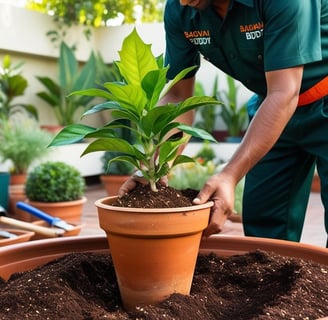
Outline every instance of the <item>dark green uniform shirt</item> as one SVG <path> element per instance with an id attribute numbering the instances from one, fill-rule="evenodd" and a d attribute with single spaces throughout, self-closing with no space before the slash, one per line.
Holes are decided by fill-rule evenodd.
<path id="1" fill-rule="evenodd" d="M 212 6 L 203 11 L 199 11 L 189 6 L 181 6 L 178 0 L 168 0 L 166 7 L 164 19 L 166 35 L 166 62 L 170 67 L 168 76 L 171 80 L 178 72 L 187 67 L 200 64 L 200 53 L 207 60 L 223 71 L 241 82 L 252 91 L 262 95 L 266 94 L 265 72 L 292 67 L 299 65 L 305 65 L 301 92 L 309 88 L 328 74 L 328 0 L 231 0 L 227 16 L 223 20 L 217 15 Z"/>

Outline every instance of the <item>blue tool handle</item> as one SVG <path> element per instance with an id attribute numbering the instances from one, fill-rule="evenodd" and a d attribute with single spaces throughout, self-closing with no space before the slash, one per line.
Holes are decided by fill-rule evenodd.
<path id="1" fill-rule="evenodd" d="M 45 221 L 51 225 L 60 220 L 61 219 L 53 217 L 38 209 L 24 202 L 20 201 L 16 203 L 16 207 L 20 209 L 30 213 L 35 216 Z"/>

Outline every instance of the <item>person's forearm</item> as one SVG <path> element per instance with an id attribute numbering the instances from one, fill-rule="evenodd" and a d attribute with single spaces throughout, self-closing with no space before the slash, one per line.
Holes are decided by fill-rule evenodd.
<path id="1" fill-rule="evenodd" d="M 224 169 L 224 172 L 228 173 L 233 178 L 236 185 L 248 172 L 272 147 L 278 139 L 294 112 L 297 104 L 297 95 L 287 101 L 281 96 L 278 94 L 274 94 L 265 99 L 249 127 L 241 144 L 233 156 Z"/>

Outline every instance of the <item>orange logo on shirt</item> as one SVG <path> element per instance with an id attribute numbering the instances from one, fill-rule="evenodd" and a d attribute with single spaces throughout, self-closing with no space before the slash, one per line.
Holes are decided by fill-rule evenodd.
<path id="1" fill-rule="evenodd" d="M 184 34 L 186 39 L 189 39 L 189 41 L 196 45 L 206 45 L 211 43 L 210 32 L 209 30 L 195 30 L 193 31 L 185 31 Z"/>
<path id="2" fill-rule="evenodd" d="M 258 22 L 256 23 L 244 25 L 240 25 L 240 32 L 245 34 L 246 39 L 249 40 L 253 40 L 259 38 L 261 38 L 263 35 L 263 30 L 264 26 L 263 22 Z"/>

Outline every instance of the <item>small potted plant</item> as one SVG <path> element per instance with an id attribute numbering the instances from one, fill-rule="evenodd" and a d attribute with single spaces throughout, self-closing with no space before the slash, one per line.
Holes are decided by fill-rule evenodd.
<path id="1" fill-rule="evenodd" d="M 75 124 L 65 127 L 55 138 L 50 145 L 56 146 L 75 142 L 85 138 L 93 138 L 83 154 L 100 151 L 117 152 L 121 154 L 110 160 L 109 164 L 118 161 L 128 162 L 141 172 L 148 184 L 141 185 L 123 198 L 109 197 L 97 201 L 98 213 L 101 228 L 106 232 L 120 288 L 121 298 L 126 309 L 130 310 L 139 305 L 158 303 L 173 292 L 189 294 L 196 260 L 202 233 L 208 224 L 211 202 L 203 205 L 193 205 L 189 198 L 179 209 L 175 204 L 173 209 L 170 198 L 163 199 L 159 208 L 153 208 L 155 202 L 161 199 L 165 192 L 173 193 L 173 200 L 183 200 L 183 194 L 172 188 L 163 186 L 159 182 L 161 178 L 168 174 L 171 168 L 180 163 L 193 162 L 192 158 L 179 153 L 180 147 L 188 142 L 190 135 L 215 142 L 214 138 L 204 130 L 185 125 L 174 120 L 180 115 L 203 105 L 218 104 L 217 100 L 211 97 L 191 97 L 177 104 L 170 103 L 160 107 L 161 98 L 170 87 L 183 78 L 194 68 L 189 68 L 182 71 L 168 85 L 166 75 L 168 68 L 164 63 L 162 55 L 156 58 L 151 51 L 151 46 L 144 43 L 135 29 L 124 40 L 117 65 L 124 82 L 106 82 L 103 89 L 89 89 L 72 93 L 102 98 L 106 101 L 91 108 L 85 115 L 89 115 L 101 111 L 111 112 L 112 120 L 103 126 L 96 128 L 80 124 Z M 118 135 L 116 128 L 124 128 L 133 132 L 137 141 L 132 143 Z M 140 200 L 140 196 L 144 197 L 139 205 L 135 203 L 125 204 L 124 200 Z M 177 131 L 184 134 L 171 134 Z M 151 204 L 146 204 L 151 199 Z"/>
<path id="2" fill-rule="evenodd" d="M 33 168 L 28 174 L 25 186 L 25 191 L 28 203 L 33 206 L 55 217 L 57 217 L 74 224 L 79 224 L 81 221 L 81 216 L 83 205 L 87 199 L 84 195 L 85 189 L 85 181 L 78 170 L 74 167 L 63 162 L 57 161 L 46 161 Z"/>
<path id="3" fill-rule="evenodd" d="M 37 119 L 38 117 L 37 109 L 31 104 L 15 103 L 14 100 L 18 97 L 23 95 L 28 85 L 28 81 L 22 74 L 22 68 L 23 62 L 18 63 L 13 66 L 10 55 L 5 55 L 3 59 L 1 68 L 0 69 L 0 119 L 8 119 L 17 112 L 23 111 Z"/>
<path id="4" fill-rule="evenodd" d="M 60 55 L 58 61 L 58 81 L 57 81 L 45 76 L 37 76 L 37 78 L 44 87 L 44 90 L 37 93 L 37 96 L 48 104 L 52 109 L 58 124 L 56 126 L 47 125 L 43 126 L 48 130 L 56 133 L 64 126 L 75 122 L 76 118 L 80 116 L 85 111 L 92 99 L 91 97 L 78 97 L 76 96 L 67 100 L 67 96 L 71 91 L 88 88 L 95 85 L 97 76 L 97 60 L 95 54 L 91 53 L 87 61 L 81 69 L 79 69 L 79 65 L 73 51 L 65 42 L 61 42 L 60 47 Z"/>
<path id="5" fill-rule="evenodd" d="M 23 201 L 25 198 L 24 185 L 28 171 L 32 165 L 50 152 L 50 150 L 47 146 L 53 137 L 50 134 L 41 129 L 37 123 L 33 120 L 26 118 L 19 119 L 19 121 L 13 121 L 15 117 L 12 116 L 10 120 L 0 120 L 0 160 L 8 162 L 10 178 L 9 193 L 9 205 L 8 209 L 10 213 L 21 220 L 25 220 L 26 216 L 17 210 L 15 206 L 17 201 Z"/>

